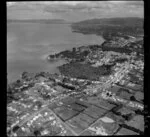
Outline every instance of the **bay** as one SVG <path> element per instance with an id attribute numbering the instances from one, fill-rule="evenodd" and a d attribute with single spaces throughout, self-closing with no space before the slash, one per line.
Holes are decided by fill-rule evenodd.
<path id="1" fill-rule="evenodd" d="M 46 58 L 50 54 L 57 53 L 61 51 L 75 47 L 85 46 L 91 44 L 99 44 L 103 43 L 104 39 L 100 36 L 97 36 L 93 34 L 91 35 L 86 35 L 78 33 L 72 32 L 71 28 L 69 24 L 58 24 L 26 23 L 7 23 L 7 74 L 8 82 L 11 82 L 17 80 L 22 72 L 25 71 L 34 73 L 44 71 L 52 73 L 57 73 L 59 72 L 57 68 L 56 67 L 66 62 L 61 60 L 60 61 L 54 62 L 48 62 Z"/>

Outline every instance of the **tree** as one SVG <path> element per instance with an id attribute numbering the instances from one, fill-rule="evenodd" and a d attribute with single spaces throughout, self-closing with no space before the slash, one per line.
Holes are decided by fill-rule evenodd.
<path id="1" fill-rule="evenodd" d="M 23 72 L 21 76 L 22 79 L 27 80 L 28 78 L 28 72 Z"/>
<path id="2" fill-rule="evenodd" d="M 135 97 L 133 96 L 131 96 L 130 99 L 132 101 L 136 101 Z"/>
<path id="3" fill-rule="evenodd" d="M 34 129 L 34 134 L 36 137 L 41 135 L 40 131 L 37 129 L 35 131 Z"/>
<path id="4" fill-rule="evenodd" d="M 67 78 L 63 78 L 62 82 L 64 83 L 68 82 L 68 79 Z"/>
<path id="5" fill-rule="evenodd" d="M 12 93 L 12 90 L 9 84 L 7 84 L 7 93 Z"/>
<path id="6" fill-rule="evenodd" d="M 72 50 L 72 52 L 76 52 L 76 48 L 74 47 Z"/>
<path id="7" fill-rule="evenodd" d="M 128 114 L 122 116 L 128 121 L 132 119 L 132 114 L 130 114 L 132 113 Z"/>

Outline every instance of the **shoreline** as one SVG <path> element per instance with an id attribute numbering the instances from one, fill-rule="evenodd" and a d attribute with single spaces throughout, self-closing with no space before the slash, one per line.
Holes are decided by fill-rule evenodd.
<path id="1" fill-rule="evenodd" d="M 69 64 L 71 62 L 80 62 L 84 61 L 84 55 L 80 54 L 79 52 L 74 54 L 73 53 L 72 51 L 75 49 L 76 50 L 82 49 L 81 50 L 85 48 L 85 49 L 90 47 L 91 46 L 98 46 L 100 47 L 105 46 L 105 50 L 103 51 L 111 51 L 110 48 L 112 48 L 113 51 L 113 48 L 112 47 L 107 47 L 106 48 L 105 43 L 109 43 L 107 42 L 110 41 L 114 38 L 109 39 L 111 38 L 108 38 L 112 36 L 107 37 L 106 33 L 103 34 L 102 32 L 97 32 L 97 31 L 95 32 L 91 31 L 91 32 L 87 30 L 84 31 L 84 30 L 80 30 L 80 25 L 78 29 L 78 25 L 76 30 L 76 25 L 74 29 L 74 26 L 72 26 L 72 24 L 70 25 L 69 25 L 71 28 L 73 33 L 79 33 L 85 35 L 96 35 L 102 37 L 104 41 L 99 45 L 97 44 L 93 45 L 95 44 L 90 44 L 83 46 L 72 47 L 74 48 L 64 50 L 57 53 L 56 53 L 45 55 L 44 56 L 48 62 L 48 63 L 51 62 L 55 62 L 59 60 L 63 59 L 68 62 L 66 64 Z M 63 64 L 61 65 L 56 67 L 57 69 L 62 66 L 65 65 Z M 123 37 L 124 39 L 124 35 L 120 35 L 122 36 L 113 36 L 116 37 Z M 121 51 L 122 49 L 121 50 L 122 46 L 119 50 L 119 47 L 118 49 L 116 48 L 115 50 Z M 82 29 L 82 25 L 81 28 Z M 73 24 L 74 25 L 74 22 Z M 77 55 L 78 54 L 80 55 Z"/>

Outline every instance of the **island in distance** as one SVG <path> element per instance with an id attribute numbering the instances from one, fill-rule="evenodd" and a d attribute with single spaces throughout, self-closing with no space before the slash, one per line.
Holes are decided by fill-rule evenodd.
<path id="1" fill-rule="evenodd" d="M 9 19 L 8 18 L 7 23 L 40 23 L 53 24 L 70 24 L 71 22 L 61 19 L 27 19 L 23 20 L 15 19 Z"/>
<path id="2" fill-rule="evenodd" d="M 144 101 L 143 80 L 144 58 L 143 37 L 144 33 L 143 28 L 143 18 L 111 18 L 109 19 L 99 19 L 87 20 L 71 24 L 72 31 L 79 33 L 90 34 L 95 34 L 103 36 L 105 40 L 101 45 L 90 45 L 86 46 L 82 45 L 80 47 L 67 50 L 54 54 L 48 56 L 48 60 L 64 59 L 68 62 L 58 67 L 61 74 L 51 74 L 47 72 L 42 72 L 34 74 L 24 72 L 21 79 L 14 82 L 8 85 L 7 90 L 7 132 L 8 136 L 55 136 L 59 135 L 63 136 L 102 135 L 144 135 Z"/>

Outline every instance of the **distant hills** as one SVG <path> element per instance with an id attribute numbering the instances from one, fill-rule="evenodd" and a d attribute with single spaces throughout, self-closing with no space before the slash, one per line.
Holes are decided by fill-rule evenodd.
<path id="1" fill-rule="evenodd" d="M 71 23 L 67 21 L 62 19 L 26 19 L 22 20 L 12 19 L 7 19 L 7 23 L 19 22 L 20 23 L 41 23 L 54 24 L 69 24 Z"/>
<path id="2" fill-rule="evenodd" d="M 108 18 L 94 19 L 86 20 L 74 23 L 71 24 L 72 30 L 74 32 L 86 34 L 94 34 L 103 36 L 103 38 L 108 40 L 111 39 L 112 39 L 112 37 L 120 36 L 124 36 L 128 35 L 133 36 L 143 36 L 144 32 L 144 19 L 142 18 L 132 17 L 128 17 L 126 18 Z"/>
<path id="3" fill-rule="evenodd" d="M 78 22 L 74 23 L 75 24 L 82 24 L 80 25 L 84 24 L 87 25 L 92 24 L 107 25 L 115 25 L 113 26 L 117 25 L 116 26 L 120 25 L 133 26 L 143 26 L 144 19 L 143 18 L 133 17 L 127 17 L 125 18 L 107 18 L 95 19 L 91 19 Z"/>

